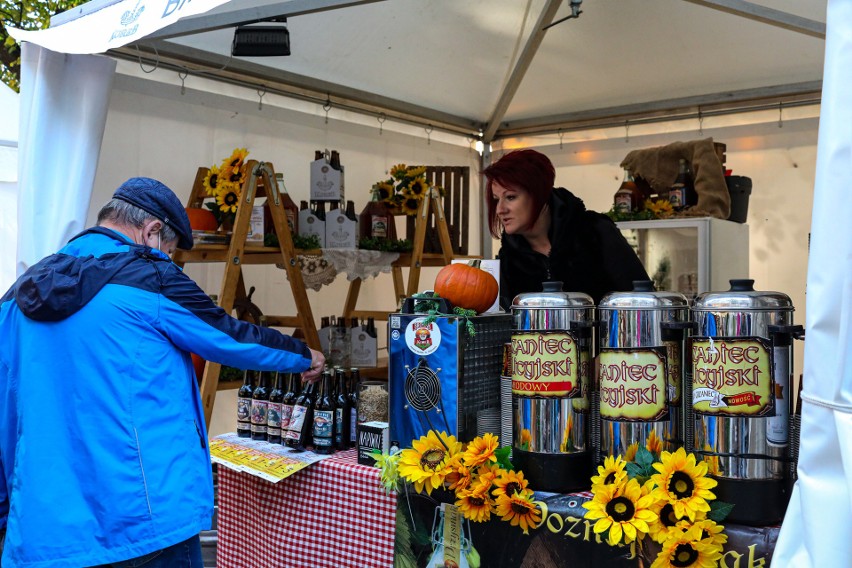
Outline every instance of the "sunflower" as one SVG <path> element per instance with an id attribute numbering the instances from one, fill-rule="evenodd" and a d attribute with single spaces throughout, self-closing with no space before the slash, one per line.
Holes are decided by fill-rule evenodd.
<path id="1" fill-rule="evenodd" d="M 659 456 L 663 450 L 663 441 L 659 438 L 654 430 L 651 430 L 649 435 L 646 441 L 646 447 L 650 453 Z"/>
<path id="2" fill-rule="evenodd" d="M 405 190 L 408 193 L 415 196 L 419 199 L 423 199 L 429 189 L 429 185 L 424 178 L 418 178 L 411 181 L 408 185 Z"/>
<path id="3" fill-rule="evenodd" d="M 393 194 L 394 190 L 392 183 L 385 181 L 374 184 L 373 189 L 374 191 L 378 192 L 378 199 L 381 201 L 388 201 Z"/>
<path id="4" fill-rule="evenodd" d="M 416 178 L 422 176 L 426 170 L 426 166 L 409 166 L 406 171 L 405 176 L 409 178 Z"/>
<path id="5" fill-rule="evenodd" d="M 220 170 L 218 166 L 214 165 L 209 168 L 209 169 L 203 181 L 203 186 L 206 190 L 207 196 L 216 196 L 221 189 L 220 178 Z"/>
<path id="6" fill-rule="evenodd" d="M 523 495 L 532 494 L 531 490 L 527 489 L 529 481 L 525 479 L 522 471 L 502 470 L 499 476 L 493 482 L 494 487 L 492 494 L 499 500 L 500 496 L 511 497 L 518 495 Z"/>
<path id="7" fill-rule="evenodd" d="M 407 215 L 415 215 L 417 212 L 421 201 L 414 196 L 407 194 L 402 196 L 402 199 L 400 203 L 401 210 Z"/>
<path id="8" fill-rule="evenodd" d="M 235 148 L 231 156 L 223 161 L 222 168 L 223 174 L 231 176 L 230 175 L 235 173 L 239 174 L 243 168 L 244 163 L 248 153 L 247 149 L 243 148 Z"/>
<path id="9" fill-rule="evenodd" d="M 448 464 L 448 471 L 445 477 L 445 482 L 450 490 L 457 491 L 467 489 L 473 481 L 473 476 L 471 470 L 462 462 L 462 454 L 460 453 L 454 456 Z"/>
<path id="10" fill-rule="evenodd" d="M 509 495 L 503 494 L 497 497 L 495 509 L 495 514 L 499 516 L 502 520 L 510 522 L 512 526 L 520 526 L 526 536 L 528 529 L 537 526 L 541 521 L 541 512 L 536 504 L 532 501 L 532 495 L 525 495 L 517 494 Z"/>
<path id="11" fill-rule="evenodd" d="M 659 521 L 650 525 L 650 535 L 653 540 L 661 544 L 673 536 L 674 534 L 682 531 L 682 527 L 681 523 L 689 521 L 687 516 L 680 517 L 675 514 L 672 504 L 663 499 L 657 499 L 650 508 L 658 515 Z M 696 519 L 703 519 L 707 514 L 702 512 L 697 514 Z"/>
<path id="12" fill-rule="evenodd" d="M 667 217 L 673 213 L 673 208 L 670 202 L 665 199 L 658 199 L 656 200 L 646 199 L 644 203 L 645 209 L 653 213 L 657 217 Z"/>
<path id="13" fill-rule="evenodd" d="M 708 465 L 708 474 L 715 476 L 721 476 L 720 460 L 718 455 L 711 455 L 705 454 L 703 457 L 704 462 Z M 712 452 L 712 447 L 708 444 L 704 444 L 704 452 Z"/>
<path id="14" fill-rule="evenodd" d="M 631 443 L 625 452 L 624 459 L 627 462 L 631 462 L 635 460 L 635 457 L 638 450 L 638 443 Z"/>
<path id="15" fill-rule="evenodd" d="M 650 568 L 716 568 L 718 560 L 722 557 L 722 547 L 707 543 L 701 540 L 702 531 L 699 527 L 695 526 L 687 530 L 674 535 L 663 544 L 662 549 L 652 564 Z"/>
<path id="16" fill-rule="evenodd" d="M 612 547 L 622 542 L 628 544 L 648 533 L 650 529 L 649 525 L 657 520 L 657 516 L 650 508 L 654 499 L 653 495 L 642 495 L 642 490 L 638 482 L 634 479 L 630 479 L 623 485 L 599 485 L 592 500 L 583 503 L 583 507 L 588 509 L 584 518 L 591 520 L 597 520 L 593 529 L 596 535 L 608 531 L 607 541 Z"/>
<path id="17" fill-rule="evenodd" d="M 221 211 L 227 213 L 235 213 L 237 209 L 239 199 L 239 195 L 236 189 L 228 185 L 224 185 L 216 196 L 216 203 Z"/>
<path id="18" fill-rule="evenodd" d="M 724 532 L 724 526 L 718 524 L 714 521 L 710 519 L 701 519 L 703 520 L 698 520 L 691 526 L 699 527 L 701 530 L 701 542 L 717 546 L 721 549 L 723 545 L 727 542 L 728 537 Z"/>
<path id="19" fill-rule="evenodd" d="M 485 435 L 474 438 L 468 445 L 464 453 L 463 458 L 465 465 L 471 468 L 490 462 L 496 462 L 497 460 L 495 453 L 499 446 L 499 438 L 491 433 L 485 433 Z"/>
<path id="20" fill-rule="evenodd" d="M 529 429 L 525 428 L 521 430 L 521 450 L 528 450 L 531 442 L 531 433 Z"/>
<path id="21" fill-rule="evenodd" d="M 405 164 L 398 164 L 391 167 L 389 174 L 393 179 L 399 179 L 405 176 L 408 169 Z"/>
<path id="22" fill-rule="evenodd" d="M 707 464 L 703 461 L 696 463 L 695 454 L 687 454 L 682 447 L 675 452 L 662 451 L 661 462 L 653 464 L 654 469 L 659 472 L 651 477 L 657 488 L 654 493 L 672 503 L 675 515 L 679 517 L 688 516 L 690 521 L 694 521 L 698 512 L 706 512 L 711 509 L 707 501 L 716 498 L 710 489 L 718 485 L 716 481 L 706 476 L 707 470 Z"/>
<path id="23" fill-rule="evenodd" d="M 598 475 L 591 477 L 592 488 L 598 485 L 607 485 L 612 484 L 619 485 L 627 476 L 626 467 L 626 463 L 620 455 L 616 457 L 610 456 L 606 457 L 602 466 L 598 466 Z"/>
<path id="24" fill-rule="evenodd" d="M 411 443 L 413 447 L 402 451 L 398 465 L 399 475 L 414 483 L 416 491 L 420 493 L 425 487 L 427 494 L 431 494 L 432 490 L 442 486 L 446 475 L 449 471 L 448 464 L 454 455 L 460 452 L 461 446 L 454 436 L 442 432 L 438 434 L 431 430 L 426 435 Z"/>
<path id="25" fill-rule="evenodd" d="M 456 492 L 457 499 L 455 503 L 464 517 L 475 522 L 482 522 L 490 519 L 491 514 L 494 503 L 493 499 L 489 495 L 490 483 L 486 482 L 476 482 L 468 489 Z"/>

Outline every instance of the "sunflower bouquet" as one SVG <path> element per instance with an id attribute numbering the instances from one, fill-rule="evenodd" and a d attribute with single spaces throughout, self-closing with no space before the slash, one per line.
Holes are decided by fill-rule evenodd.
<path id="1" fill-rule="evenodd" d="M 465 445 L 447 433 L 430 430 L 427 434 L 412 442 L 412 447 L 391 455 L 377 455 L 377 463 L 382 469 L 382 481 L 387 489 L 396 488 L 400 478 L 412 484 L 416 492 L 430 494 L 437 489 L 445 489 L 454 493 L 455 505 L 465 518 L 474 522 L 484 522 L 495 516 L 521 528 L 524 534 L 541 523 L 541 511 L 533 499 L 533 490 L 529 488 L 523 472 L 514 471 L 508 456 L 510 447 L 499 448 L 499 437 L 487 432 Z"/>
<path id="2" fill-rule="evenodd" d="M 223 160 L 220 165 L 211 165 L 203 181 L 203 185 L 209 197 L 214 198 L 205 204 L 213 213 L 220 226 L 224 224 L 232 223 L 235 217 L 242 187 L 247 175 L 246 166 L 246 159 L 249 152 L 244 148 L 236 148 L 229 157 Z"/>
<path id="3" fill-rule="evenodd" d="M 371 189 L 377 196 L 379 201 L 387 202 L 393 209 L 408 215 L 415 215 L 419 208 L 421 202 L 433 187 L 443 194 L 442 188 L 435 186 L 426 180 L 426 166 L 407 166 L 403 164 L 397 164 L 390 169 L 389 177 L 374 184 Z"/>
<path id="4" fill-rule="evenodd" d="M 661 444 L 650 438 L 647 446 L 632 447 L 627 451 L 634 454 L 626 460 L 619 456 L 608 456 L 591 479 L 593 498 L 582 506 L 587 509 L 585 518 L 595 522 L 593 530 L 604 537 L 609 545 L 614 546 L 636 542 L 640 546 L 647 537 L 662 548 L 650 568 L 714 568 L 722 556 L 723 546 L 728 540 L 721 523 L 733 506 L 716 501 L 712 490 L 718 483 L 708 476 L 708 464 L 681 448 L 674 452 L 660 451 Z"/>

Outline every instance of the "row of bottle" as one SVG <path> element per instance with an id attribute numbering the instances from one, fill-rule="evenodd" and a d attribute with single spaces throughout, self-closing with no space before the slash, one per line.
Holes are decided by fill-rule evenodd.
<path id="1" fill-rule="evenodd" d="M 299 388 L 301 380 L 299 374 L 246 371 L 243 386 L 238 390 L 237 424 L 238 436 L 303 449 L 312 445 L 316 453 L 328 453 L 354 447 L 356 443 L 357 409 L 358 386 L 360 382 L 359 368 L 352 368 L 349 375 L 341 368 L 330 369 L 326 368 L 319 383 L 306 383 Z M 274 385 L 270 385 L 271 375 L 275 375 Z M 254 384 L 254 375 L 259 375 L 258 382 Z"/>
<path id="2" fill-rule="evenodd" d="M 688 163 L 685 159 L 680 159 L 677 177 L 667 191 L 656 196 L 657 199 L 667 199 L 676 212 L 696 205 L 698 200 L 692 173 Z M 633 213 L 643 211 L 645 200 L 655 197 L 651 191 L 649 184 L 642 184 L 645 189 L 640 188 L 629 169 L 625 169 L 623 181 L 614 196 L 614 208 L 617 213 Z"/>
<path id="3" fill-rule="evenodd" d="M 370 317 L 360 323 L 358 318 L 350 318 L 348 324 L 345 317 L 323 316 L 321 320 L 321 325 L 318 331 L 321 349 L 326 358 L 327 365 L 334 367 L 375 367 L 377 363 L 377 333 L 374 318 Z"/>

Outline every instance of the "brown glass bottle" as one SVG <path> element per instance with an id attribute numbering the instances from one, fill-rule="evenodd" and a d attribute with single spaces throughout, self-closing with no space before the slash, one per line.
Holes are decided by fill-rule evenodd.
<path id="1" fill-rule="evenodd" d="M 620 186 L 614 196 L 614 208 L 616 212 L 623 213 L 634 213 L 644 209 L 643 195 L 637 186 L 629 169 L 624 169 L 624 178 Z"/>
<path id="2" fill-rule="evenodd" d="M 281 444 L 282 405 L 284 394 L 283 387 L 284 373 L 275 373 L 275 380 L 274 385 L 269 394 L 267 409 L 267 441 L 274 444 Z"/>
<path id="3" fill-rule="evenodd" d="M 339 450 L 349 449 L 350 445 L 351 432 L 350 434 L 352 408 L 347 389 L 347 381 L 346 372 L 341 368 L 336 371 L 336 377 L 337 386 L 335 396 L 336 405 L 335 414 L 335 424 L 334 441 L 335 447 Z"/>
<path id="4" fill-rule="evenodd" d="M 254 375 L 254 371 L 246 370 L 244 373 L 244 382 L 238 392 L 237 421 L 237 433 L 239 437 L 251 438 L 251 415 L 252 397 L 254 389 L 253 383 Z"/>
<path id="5" fill-rule="evenodd" d="M 322 375 L 319 394 L 316 403 L 313 416 L 313 428 L 312 432 L 314 452 L 321 454 L 329 454 L 335 452 L 334 435 L 335 415 L 336 405 L 332 393 L 332 376 L 330 371 L 326 369 Z"/>
<path id="6" fill-rule="evenodd" d="M 269 395 L 269 372 L 259 372 L 260 377 L 259 383 L 252 396 L 251 407 L 251 439 L 258 440 L 266 441 L 267 437 L 267 415 Z"/>
<path id="7" fill-rule="evenodd" d="M 379 192 L 375 188 L 372 192 L 372 198 L 359 215 L 359 235 L 361 239 L 367 238 L 380 240 L 397 241 L 394 217 L 387 202 L 379 200 Z"/>

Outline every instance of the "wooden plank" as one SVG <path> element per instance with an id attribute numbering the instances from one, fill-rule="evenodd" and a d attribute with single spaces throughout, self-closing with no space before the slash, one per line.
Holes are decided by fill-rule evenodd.
<path id="1" fill-rule="evenodd" d="M 411 255 L 411 261 L 408 280 L 407 294 L 409 297 L 418 292 L 419 278 L 423 260 L 425 239 L 429 216 L 431 199 L 427 198 L 423 199 L 419 210 L 416 216 L 416 227 L 414 235 L 413 248 Z"/>
<path id="2" fill-rule="evenodd" d="M 462 201 L 461 208 L 463 211 L 459 234 L 459 247 L 456 253 L 461 255 L 465 255 L 469 254 L 469 241 L 471 220 L 472 216 L 470 210 L 470 171 L 468 167 L 460 168 L 459 183 L 458 182 L 459 192 L 462 196 Z"/>
<path id="3" fill-rule="evenodd" d="M 350 282 L 344 306 L 343 313 L 344 318 L 350 318 L 352 313 L 355 309 L 362 282 L 361 278 L 356 278 Z"/>
<path id="4" fill-rule="evenodd" d="M 269 327 L 296 328 L 300 329 L 304 322 L 301 317 L 297 316 L 266 315 L 267 323 Z"/>
<path id="5" fill-rule="evenodd" d="M 354 310 L 350 313 L 349 317 L 354 317 L 360 320 L 372 318 L 377 322 L 387 322 L 389 314 L 394 312 L 378 310 Z"/>

